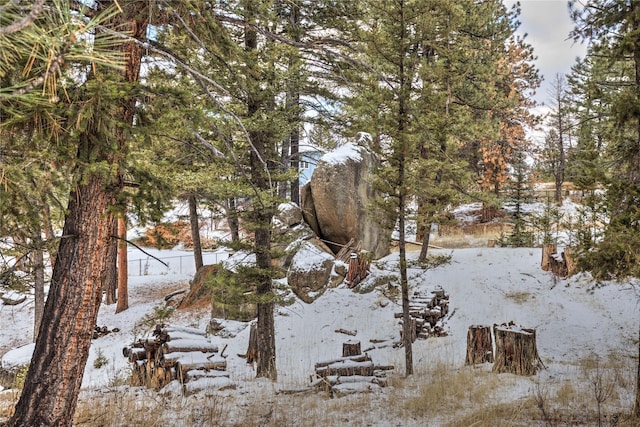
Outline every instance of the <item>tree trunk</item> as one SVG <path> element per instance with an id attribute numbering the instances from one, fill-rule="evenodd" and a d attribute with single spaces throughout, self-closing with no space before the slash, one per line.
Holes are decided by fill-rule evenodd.
<path id="1" fill-rule="evenodd" d="M 290 136 L 291 142 L 291 167 L 297 172 L 299 172 L 299 146 L 300 134 L 299 125 L 296 123 L 296 127 Z M 300 180 L 299 176 L 295 176 L 291 183 L 291 201 L 299 206 L 301 202 L 300 197 Z M 297 98 L 297 102 L 299 105 L 299 94 Z"/>
<path id="2" fill-rule="evenodd" d="M 238 243 L 240 239 L 239 236 L 239 220 L 236 202 L 236 198 L 229 198 L 227 202 L 227 222 L 230 229 L 231 235 L 231 239 L 232 243 Z"/>
<path id="3" fill-rule="evenodd" d="M 422 245 L 418 259 L 420 261 L 425 261 L 427 257 L 428 253 L 428 249 L 430 241 L 430 233 L 432 225 L 433 224 L 429 223 L 424 227 L 424 232 L 422 240 Z"/>
<path id="4" fill-rule="evenodd" d="M 109 219 L 116 204 L 116 195 L 122 188 L 122 172 L 120 168 L 126 156 L 126 144 L 124 128 L 132 125 L 136 98 L 128 97 L 122 100 L 122 123 L 114 128 L 118 147 L 114 151 L 100 139 L 104 136 L 91 125 L 77 137 L 78 147 L 77 157 L 79 165 L 89 164 L 70 195 L 64 227 L 57 254 L 48 295 L 34 351 L 25 380 L 25 384 L 14 414 L 7 423 L 8 427 L 21 426 L 71 426 L 102 296 L 102 285 L 106 279 L 109 248 L 113 238 L 113 223 Z M 132 36 L 141 39 L 145 37 L 149 13 L 139 13 L 148 4 L 139 2 L 123 3 L 123 13 L 115 16 L 108 25 L 130 31 Z M 122 46 L 126 57 L 126 66 L 122 77 L 131 83 L 138 80 L 143 47 L 129 41 Z M 91 162 L 119 167 L 118 180 L 103 175 L 104 166 L 98 167 L 98 172 L 91 171 Z"/>
<path id="5" fill-rule="evenodd" d="M 293 75 L 287 93 L 288 109 L 294 109 L 293 116 L 293 129 L 289 135 L 290 147 L 291 168 L 299 173 L 299 153 L 300 131 L 300 90 L 299 86 L 300 70 L 300 60 L 298 55 L 291 55 L 289 63 L 289 68 Z M 290 37 L 296 42 L 300 42 L 300 25 L 301 21 L 300 6 L 295 2 L 291 2 L 290 9 Z M 292 202 L 300 206 L 300 180 L 297 174 L 291 182 L 290 197 Z"/>
<path id="6" fill-rule="evenodd" d="M 118 233 L 117 246 L 118 278 L 117 283 L 117 298 L 116 313 L 119 313 L 128 309 L 128 260 L 126 236 L 127 235 L 126 218 L 126 212 L 121 212 L 117 218 L 117 229 Z"/>
<path id="7" fill-rule="evenodd" d="M 493 346 L 491 332 L 491 328 L 488 326 L 483 326 L 475 325 L 469 327 L 467 338 L 467 350 L 465 362 L 465 365 L 473 365 L 487 362 L 492 364 L 494 360 L 493 353 Z"/>
<path id="8" fill-rule="evenodd" d="M 109 249 L 106 260 L 107 266 L 107 271 L 102 286 L 102 290 L 105 295 L 104 300 L 105 304 L 110 305 L 116 303 L 116 295 L 118 283 L 117 259 L 118 249 L 118 242 L 116 238 L 109 242 Z M 116 215 L 111 215 L 109 221 L 111 221 L 111 235 L 117 235 L 118 225 L 118 221 Z"/>
<path id="9" fill-rule="evenodd" d="M 537 370 L 541 365 L 541 361 L 537 351 L 536 340 L 536 330 L 523 328 L 513 325 L 494 325 L 493 329 L 495 340 L 495 360 L 493 368 L 493 372 L 502 373 L 509 373 L 527 376 L 535 374 Z"/>
<path id="10" fill-rule="evenodd" d="M 250 157 L 251 180 L 257 191 L 252 201 L 252 217 L 254 230 L 254 248 L 257 270 L 253 276 L 256 285 L 258 301 L 257 308 L 257 331 L 258 354 L 256 368 L 256 376 L 277 380 L 274 314 L 274 297 L 272 292 L 271 265 L 271 223 L 275 210 L 273 198 L 275 189 L 271 187 L 267 174 L 274 164 L 275 152 L 273 137 L 266 127 L 267 123 L 260 123 L 261 115 L 273 110 L 271 95 L 262 87 L 270 82 L 260 79 L 261 72 L 256 67 L 254 60 L 249 60 L 249 87 L 247 99 L 247 114 L 250 120 L 256 120 L 255 128 L 248 132 L 252 145 Z M 249 25 L 245 29 L 244 39 L 245 49 L 249 55 L 254 55 L 258 48 L 258 39 L 256 30 Z M 255 24 L 256 16 L 255 4 L 247 2 L 245 19 L 248 24 Z"/>
<path id="11" fill-rule="evenodd" d="M 45 297 L 45 293 L 44 289 L 45 285 L 44 258 L 44 252 L 40 235 L 37 235 L 34 240 L 36 244 L 36 248 L 33 253 L 32 267 L 34 272 L 34 331 L 33 340 L 36 342 L 40 326 L 44 312 Z"/>
<path id="12" fill-rule="evenodd" d="M 640 358 L 637 365 L 636 383 L 635 398 L 633 410 L 633 414 L 635 418 L 640 418 Z M 639 322 L 638 341 L 638 355 L 640 355 L 640 324 Z"/>
<path id="13" fill-rule="evenodd" d="M 55 237 L 51 216 L 50 205 L 46 199 L 43 205 L 43 218 L 44 232 L 45 238 L 48 244 L 47 246 L 49 249 L 48 249 L 51 266 L 53 268 L 55 261 L 56 255 L 54 250 L 49 248 L 51 248 L 53 245 L 49 243 L 52 242 Z"/>
<path id="14" fill-rule="evenodd" d="M 89 353 L 89 349 L 101 299 L 101 288 L 106 272 L 106 262 L 112 230 L 108 221 L 104 221 L 115 201 L 115 195 L 105 190 L 105 183 L 100 175 L 94 175 L 70 194 L 68 210 L 41 325 L 22 393 L 14 414 L 9 421 L 8 426 L 70 426 L 75 409 L 84 371 Z"/>
<path id="15" fill-rule="evenodd" d="M 197 272 L 203 265 L 202 248 L 200 237 L 200 232 L 199 219 L 197 209 L 197 201 L 194 195 L 190 195 L 188 198 L 190 217 L 191 232 L 192 236 L 194 255 L 195 268 Z"/>

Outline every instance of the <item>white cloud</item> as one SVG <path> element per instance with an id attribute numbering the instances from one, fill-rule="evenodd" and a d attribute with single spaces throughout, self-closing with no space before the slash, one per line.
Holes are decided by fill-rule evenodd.
<path id="1" fill-rule="evenodd" d="M 573 28 L 573 24 L 570 18 L 566 0 L 521 0 L 521 14 L 519 18 L 521 25 L 518 31 L 519 34 L 527 34 L 526 41 L 533 46 L 535 56 L 537 56 L 536 64 L 541 74 L 544 78 L 542 85 L 535 97 L 538 102 L 548 101 L 550 85 L 556 74 L 568 74 L 577 57 L 583 57 L 586 51 L 586 44 L 575 43 L 569 37 L 569 33 Z M 510 7 L 517 2 L 514 0 L 504 0 L 505 6 Z"/>

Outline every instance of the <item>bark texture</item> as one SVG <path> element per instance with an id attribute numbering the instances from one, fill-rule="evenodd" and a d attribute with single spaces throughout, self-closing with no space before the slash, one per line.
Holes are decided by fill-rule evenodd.
<path id="1" fill-rule="evenodd" d="M 104 183 L 101 177 L 95 175 L 71 194 L 67 216 L 52 277 L 51 284 L 34 352 L 19 403 L 7 426 L 70 426 L 77 401 L 102 294 L 101 286 L 106 273 L 106 258 L 111 238 L 108 217 L 108 208 L 114 204 L 115 197 L 104 190 Z"/>

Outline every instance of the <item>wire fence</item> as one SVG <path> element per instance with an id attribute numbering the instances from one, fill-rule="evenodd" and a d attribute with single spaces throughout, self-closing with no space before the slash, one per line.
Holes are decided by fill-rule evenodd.
<path id="1" fill-rule="evenodd" d="M 149 256 L 143 258 L 128 260 L 128 276 L 146 276 L 176 274 L 196 274 L 194 255 L 190 255 L 185 255 L 165 257 L 158 257 L 156 258 Z M 205 265 L 216 264 L 228 257 L 228 253 L 223 253 L 203 252 L 203 262 Z"/>

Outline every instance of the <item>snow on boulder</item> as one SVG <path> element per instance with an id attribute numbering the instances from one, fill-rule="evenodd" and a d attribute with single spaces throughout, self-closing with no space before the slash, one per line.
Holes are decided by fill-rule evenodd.
<path id="1" fill-rule="evenodd" d="M 296 204 L 292 202 L 282 203 L 278 206 L 279 207 L 273 220 L 275 226 L 292 227 L 299 224 L 303 222 L 302 213 L 300 207 Z"/>
<path id="2" fill-rule="evenodd" d="M 288 283 L 294 293 L 303 301 L 307 303 L 311 303 L 321 295 L 328 287 L 335 260 L 333 255 L 325 251 L 322 246 L 313 240 L 309 240 L 300 243 L 288 269 L 287 276 Z"/>

